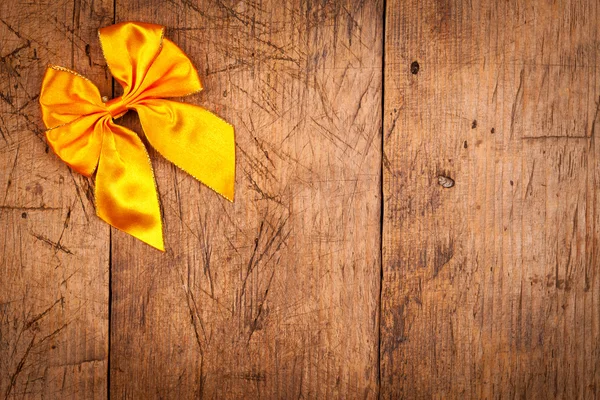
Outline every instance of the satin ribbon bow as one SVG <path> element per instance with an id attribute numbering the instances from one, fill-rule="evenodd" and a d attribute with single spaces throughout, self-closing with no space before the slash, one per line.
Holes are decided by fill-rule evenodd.
<path id="1" fill-rule="evenodd" d="M 85 77 L 63 67 L 49 66 L 43 80 L 40 97 L 43 120 L 47 127 L 46 138 L 55 153 L 74 170 L 88 177 L 96 171 L 95 198 L 97 215 L 110 224 L 159 249 L 164 251 L 160 206 L 151 163 L 144 145 L 137 134 L 112 121 L 132 109 L 137 112 L 147 140 L 162 156 L 232 202 L 234 194 L 235 162 L 234 130 L 231 125 L 201 107 L 163 99 L 191 94 L 201 90 L 202 86 L 196 70 L 186 55 L 173 42 L 163 38 L 164 27 L 151 24 L 126 22 L 99 29 L 99 38 L 107 64 L 113 76 L 124 88 L 123 96 L 104 102 L 97 87 Z"/>

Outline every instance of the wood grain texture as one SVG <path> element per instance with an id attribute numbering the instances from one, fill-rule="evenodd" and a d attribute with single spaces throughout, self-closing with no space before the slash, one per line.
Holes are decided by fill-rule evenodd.
<path id="1" fill-rule="evenodd" d="M 380 262 L 380 223 L 382 2 L 217 1 L 181 1 L 117 1 L 116 21 L 141 20 L 167 25 L 167 37 L 183 48 L 197 66 L 204 81 L 205 93 L 184 100 L 205 106 L 236 126 L 237 152 L 236 203 L 231 204 L 152 152 L 164 216 L 167 254 L 160 253 L 122 233 L 113 231 L 112 252 L 111 393 L 115 398 L 373 398 L 377 397 L 378 357 L 378 313 Z M 135 115 L 122 122 L 139 130 Z"/>
<path id="2" fill-rule="evenodd" d="M 201 398 L 596 398 L 600 396 L 600 166 L 596 128 L 600 121 L 599 34 L 600 4 L 592 0 L 548 1 L 391 0 L 381 1 L 212 0 L 60 1 L 0 3 L 0 398 Z M 237 153 L 236 201 L 232 205 L 151 151 L 162 205 L 167 252 L 163 254 L 108 226 L 95 216 L 92 181 L 71 172 L 45 145 L 37 95 L 48 62 L 76 69 L 97 84 L 103 95 L 117 94 L 100 50 L 96 30 L 115 21 L 146 21 L 167 25 L 166 35 L 183 49 L 198 68 L 206 90 L 183 100 L 214 111 L 236 126 Z M 131 113 L 118 121 L 141 132 L 137 117 Z"/>
<path id="3" fill-rule="evenodd" d="M 600 105 L 598 3 L 594 1 L 410 1 L 388 0 L 385 55 L 383 287 L 382 291 L 381 398 L 597 398 L 600 394 L 600 195 L 600 168 L 596 132 Z M 438 184 L 438 176 L 451 178 L 455 185 L 447 189 Z"/>
<path id="4" fill-rule="evenodd" d="M 78 1 L 27 2 L 0 2 L 0 385 L 0 398 L 8 399 L 63 398 L 105 398 L 107 393 L 108 339 L 108 277 L 109 229 L 96 218 L 93 203 L 93 189 L 89 181 L 72 172 L 46 146 L 38 101 L 41 80 L 47 64 L 52 63 L 75 69 L 91 78 L 105 93 L 110 91 L 110 77 L 106 72 L 96 37 L 96 27 L 112 20 L 112 1 L 99 1 L 89 4 Z"/>

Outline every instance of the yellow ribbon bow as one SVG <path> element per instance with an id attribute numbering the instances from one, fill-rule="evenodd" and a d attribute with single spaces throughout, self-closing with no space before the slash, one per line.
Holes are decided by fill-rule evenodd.
<path id="1" fill-rule="evenodd" d="M 104 103 L 96 86 L 83 76 L 63 67 L 49 66 L 43 80 L 40 97 L 43 120 L 47 127 L 46 138 L 55 153 L 74 170 L 88 177 L 96 171 L 95 190 L 96 211 L 98 216 L 113 226 L 163 251 L 164 247 L 159 202 L 152 166 L 145 146 L 137 134 L 112 121 L 132 109 L 137 112 L 147 140 L 161 155 L 227 199 L 233 201 L 235 174 L 235 147 L 233 126 L 201 107 L 164 99 L 192 94 L 203 89 L 198 74 L 188 57 L 173 42 L 163 38 L 164 28 L 153 24 L 126 22 L 99 29 L 99 38 L 107 64 L 113 76 L 124 88 L 123 95 Z"/>

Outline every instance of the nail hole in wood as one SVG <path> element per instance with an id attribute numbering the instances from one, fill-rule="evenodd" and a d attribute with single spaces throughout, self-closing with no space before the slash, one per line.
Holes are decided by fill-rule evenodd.
<path id="1" fill-rule="evenodd" d="M 417 61 L 413 61 L 410 67 L 411 73 L 415 75 L 418 74 L 420 67 L 419 63 Z"/>
<path id="2" fill-rule="evenodd" d="M 443 187 L 446 188 L 451 188 L 453 187 L 455 183 L 454 180 L 449 177 L 441 175 L 439 175 L 438 178 L 438 184 Z"/>

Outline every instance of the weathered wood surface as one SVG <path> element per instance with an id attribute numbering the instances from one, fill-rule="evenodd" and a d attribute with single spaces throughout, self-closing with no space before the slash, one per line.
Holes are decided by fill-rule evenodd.
<path id="1" fill-rule="evenodd" d="M 600 88 L 598 63 L 600 3 L 593 1 L 406 1 L 388 0 L 385 50 L 383 287 L 382 292 L 381 360 L 381 398 L 595 398 L 600 397 L 600 171 L 596 143 Z M 438 184 L 438 175 L 453 178 L 455 185 L 447 189 Z"/>
<path id="2" fill-rule="evenodd" d="M 600 170 L 595 133 L 600 105 L 598 3 L 590 0 L 520 1 L 325 1 L 93 1 L 0 3 L 0 370 L 0 398 L 275 398 L 595 398 L 600 396 Z M 167 252 L 161 253 L 108 226 L 95 217 L 92 182 L 73 173 L 45 146 L 37 97 L 46 63 L 74 68 L 96 82 L 104 96 L 115 94 L 96 36 L 96 28 L 129 19 L 166 24 L 168 37 L 185 50 L 201 73 L 206 91 L 184 100 L 204 106 L 233 123 L 237 131 L 236 203 L 229 203 L 151 151 L 163 209 Z M 140 132 L 137 116 L 129 115 L 119 121 Z"/>
<path id="3" fill-rule="evenodd" d="M 18 3 L 7 1 L 0 4 L 0 398 L 10 399 L 37 398 L 105 398 L 107 393 L 108 337 L 109 228 L 95 217 L 91 182 L 72 172 L 46 147 L 38 101 L 41 79 L 48 63 L 74 68 L 92 78 L 104 93 L 110 94 L 110 77 L 106 72 L 96 38 L 96 27 L 112 22 L 112 1 L 96 1 L 92 4 L 70 1 Z"/>
<path id="4" fill-rule="evenodd" d="M 380 262 L 381 81 L 382 69 L 382 3 L 345 1 L 308 3 L 296 1 L 239 2 L 235 1 L 120 1 L 116 2 L 116 21 L 135 20 L 151 21 L 168 26 L 167 36 L 184 49 L 199 69 L 205 86 L 203 94 L 185 99 L 214 111 L 236 126 L 237 152 L 236 201 L 231 204 L 152 152 L 164 216 L 166 254 L 162 254 L 120 232 L 112 231 L 111 395 L 117 398 L 375 398 L 377 394 L 378 318 Z M 135 116 L 125 122 L 137 128 Z"/>

